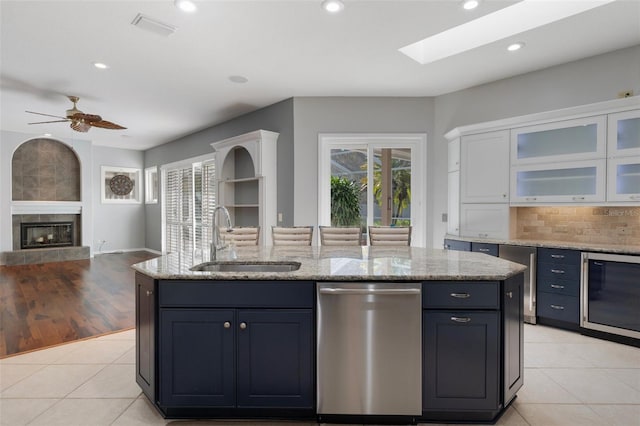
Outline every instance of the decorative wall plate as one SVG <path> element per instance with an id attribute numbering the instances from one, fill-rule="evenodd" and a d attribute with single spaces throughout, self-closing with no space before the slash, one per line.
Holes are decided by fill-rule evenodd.
<path id="1" fill-rule="evenodd" d="M 121 196 L 125 196 L 131 193 L 134 187 L 134 183 L 128 176 L 121 174 L 117 174 L 111 178 L 109 182 L 109 186 L 112 192 L 117 195 Z"/>

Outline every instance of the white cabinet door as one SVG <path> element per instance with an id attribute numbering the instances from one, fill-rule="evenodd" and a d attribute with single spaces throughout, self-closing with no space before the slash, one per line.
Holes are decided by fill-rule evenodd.
<path id="1" fill-rule="evenodd" d="M 634 157 L 626 157 L 608 160 L 607 168 L 608 174 L 607 201 L 620 202 L 634 202 L 640 205 L 640 156 Z"/>
<path id="2" fill-rule="evenodd" d="M 460 180 L 460 172 L 458 171 L 448 173 L 448 203 L 447 232 L 451 235 L 459 235 L 460 231 L 460 210 L 459 212 L 460 204 L 459 190 Z"/>
<path id="3" fill-rule="evenodd" d="M 448 172 L 458 171 L 460 167 L 460 138 L 455 139 L 448 142 Z"/>
<path id="4" fill-rule="evenodd" d="M 466 237 L 473 237 L 503 239 L 508 239 L 510 226 L 509 219 L 509 204 L 461 204 L 460 217 L 461 236 Z"/>
<path id="5" fill-rule="evenodd" d="M 511 172 L 512 190 L 510 198 L 512 204 L 576 203 L 605 202 L 605 166 L 606 160 L 589 160 L 561 163 L 542 164 L 513 167 Z"/>
<path id="6" fill-rule="evenodd" d="M 605 158 L 606 116 L 598 116 L 554 122 L 518 128 L 511 130 L 511 164 L 515 165 L 552 162 L 561 162 Z"/>
<path id="7" fill-rule="evenodd" d="M 505 130 L 461 137 L 461 199 L 463 203 L 504 203 L 509 201 L 509 131 Z"/>
<path id="8" fill-rule="evenodd" d="M 608 130 L 607 155 L 611 158 L 625 156 L 633 156 L 640 155 L 640 110 L 633 110 L 624 112 L 608 115 Z"/>

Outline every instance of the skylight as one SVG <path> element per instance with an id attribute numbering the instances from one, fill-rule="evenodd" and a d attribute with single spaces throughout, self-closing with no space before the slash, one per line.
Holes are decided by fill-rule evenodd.
<path id="1" fill-rule="evenodd" d="M 536 28 L 546 25 L 615 1 L 616 0 L 583 0 L 577 1 L 555 0 L 523 0 L 517 3 L 445 31 L 400 48 L 399 51 L 423 65 L 433 62 Z"/>

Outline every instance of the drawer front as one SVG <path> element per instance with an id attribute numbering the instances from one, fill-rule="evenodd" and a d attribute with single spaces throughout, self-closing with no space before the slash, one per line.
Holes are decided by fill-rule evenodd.
<path id="1" fill-rule="evenodd" d="M 542 292 L 548 293 L 559 294 L 576 297 L 579 297 L 580 293 L 580 285 L 579 281 L 570 281 L 558 279 L 550 278 L 545 278 L 537 277 L 537 291 Z"/>
<path id="2" fill-rule="evenodd" d="M 471 251 L 471 243 L 467 241 L 461 241 L 457 240 L 445 239 L 444 241 L 444 245 L 445 249 L 460 251 Z"/>
<path id="3" fill-rule="evenodd" d="M 537 310 L 537 316 L 578 324 L 579 322 L 579 298 L 575 297 L 541 292 L 538 293 Z"/>
<path id="4" fill-rule="evenodd" d="M 498 309 L 500 305 L 499 292 L 500 285 L 498 281 L 492 282 L 481 282 L 432 281 L 424 283 L 422 288 L 423 308 L 428 309 Z"/>
<path id="5" fill-rule="evenodd" d="M 244 308 L 248 307 L 283 308 L 314 308 L 315 283 L 303 281 L 208 281 L 201 280 L 167 281 L 160 280 L 159 285 L 159 303 L 161 307 L 225 307 Z"/>
<path id="6" fill-rule="evenodd" d="M 537 271 L 538 282 L 551 281 L 563 281 L 571 283 L 579 283 L 580 279 L 580 265 L 568 265 L 538 262 Z"/>
<path id="7" fill-rule="evenodd" d="M 471 245 L 471 251 L 476 252 L 484 253 L 493 256 L 497 257 L 498 255 L 498 246 L 497 244 L 487 243 L 482 243 L 472 242 Z"/>
<path id="8" fill-rule="evenodd" d="M 538 248 L 537 252 L 538 256 L 538 261 L 541 263 L 549 263 L 571 265 L 580 265 L 581 258 L 581 254 L 579 251 L 563 249 L 545 248 Z"/>

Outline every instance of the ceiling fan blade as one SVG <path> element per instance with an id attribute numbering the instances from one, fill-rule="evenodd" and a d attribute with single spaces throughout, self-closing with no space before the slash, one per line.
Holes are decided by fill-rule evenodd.
<path id="1" fill-rule="evenodd" d="M 87 122 L 92 126 L 107 129 L 119 130 L 126 129 L 128 129 L 127 128 L 111 122 L 103 120 L 95 122 Z"/>
<path id="2" fill-rule="evenodd" d="M 76 113 L 71 116 L 72 119 L 77 120 L 81 120 L 87 122 L 98 122 L 102 120 L 101 116 L 92 114 L 78 113 Z"/>
<path id="3" fill-rule="evenodd" d="M 51 117 L 63 119 L 67 118 L 65 117 L 54 115 L 42 113 L 30 111 L 25 111 L 25 112 L 39 115 Z"/>
<path id="4" fill-rule="evenodd" d="M 64 120 L 46 121 L 40 122 L 36 122 L 26 123 L 30 125 L 37 124 L 56 123 L 61 122 L 67 122 L 70 120 L 66 120 L 66 119 Z"/>

